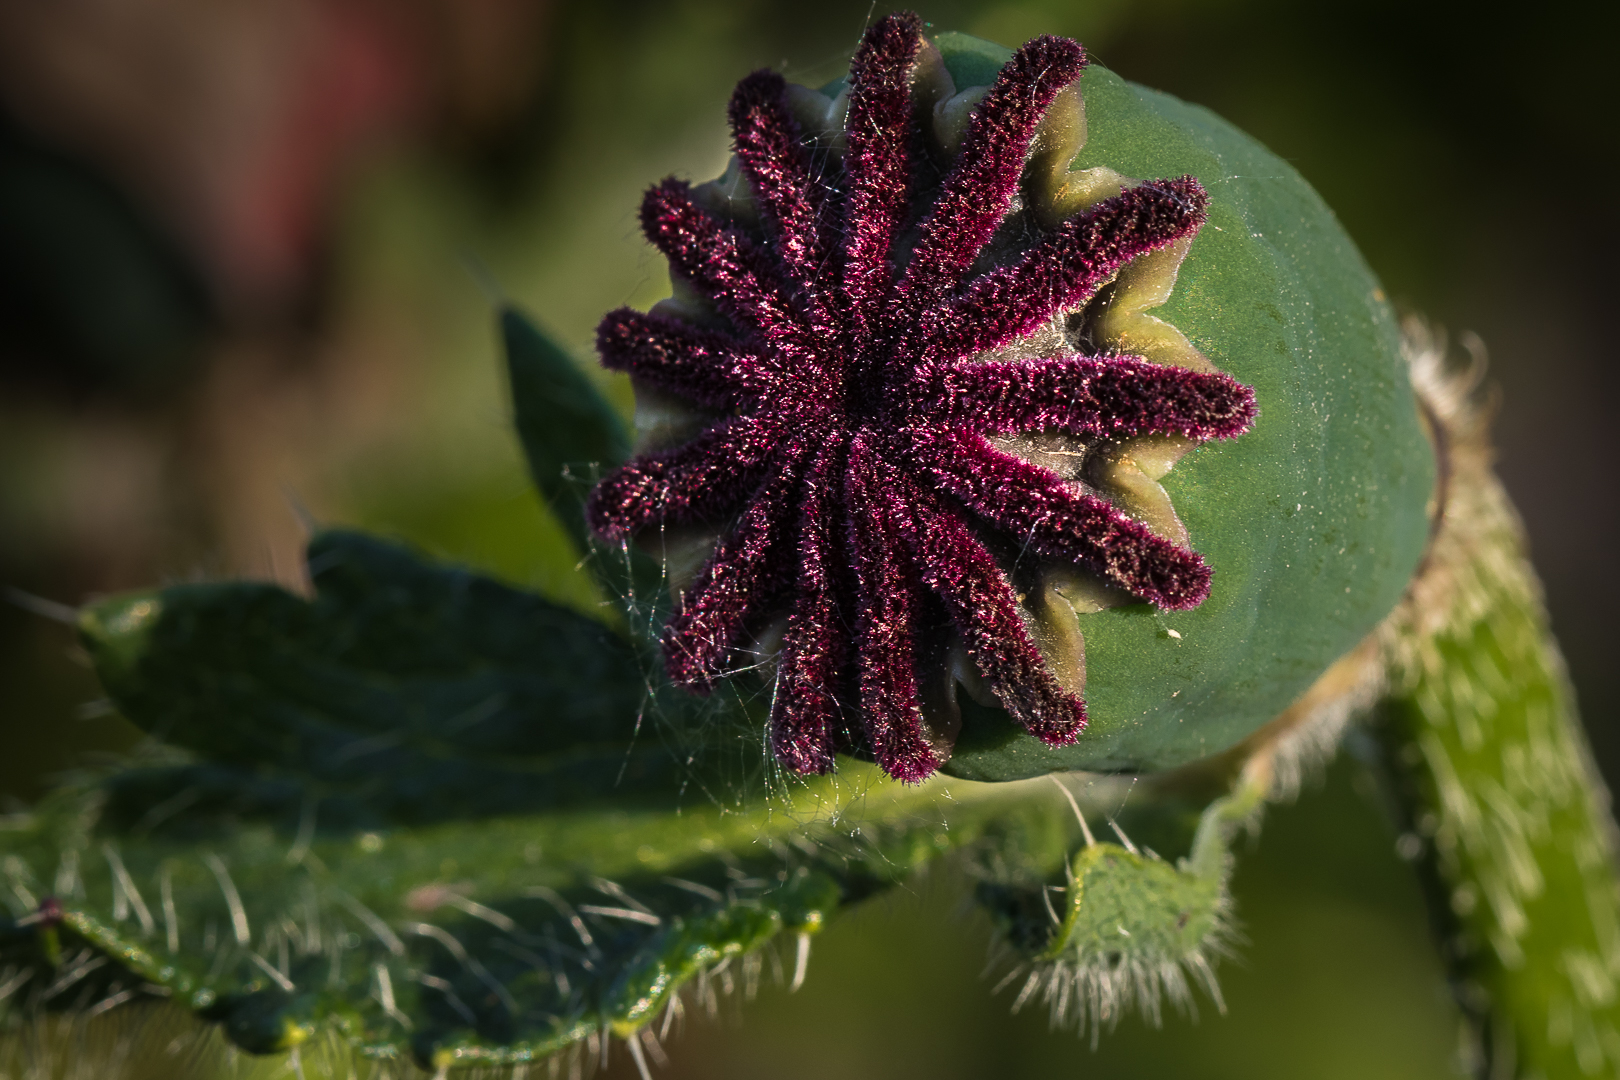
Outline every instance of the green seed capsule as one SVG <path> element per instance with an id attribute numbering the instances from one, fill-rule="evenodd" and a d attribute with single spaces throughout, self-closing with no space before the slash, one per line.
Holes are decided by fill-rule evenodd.
<path id="1" fill-rule="evenodd" d="M 1193 174 L 1211 195 L 1208 221 L 1176 264 L 1155 266 L 1157 280 L 1136 284 L 1134 302 L 1122 306 L 1119 286 L 1098 296 L 1107 345 L 1163 363 L 1192 366 L 1201 359 L 1254 388 L 1261 415 L 1247 435 L 1198 447 L 1176 460 L 1160 446 L 1120 448 L 1116 455 L 1135 465 L 1138 489 L 1160 489 L 1191 542 L 1214 570 L 1210 597 L 1192 611 L 1163 612 L 1078 582 L 1050 581 L 1050 606 L 1070 606 L 1080 639 L 1090 724 L 1073 746 L 1049 749 L 992 709 L 960 695 L 965 723 L 945 771 L 967 778 L 1002 781 L 1059 769 L 1146 770 L 1176 766 L 1227 750 L 1279 714 L 1392 610 L 1419 562 L 1428 534 L 1435 465 L 1400 351 L 1397 322 L 1379 284 L 1330 210 L 1292 167 L 1214 114 L 1091 66 L 1080 81 L 1071 119 L 1079 152 L 1046 184 L 1046 195 L 1064 214 L 1107 191 L 1110 174 L 1141 179 Z M 963 35 L 943 34 L 936 43 L 958 85 L 987 81 L 1011 52 Z M 1146 498 L 1126 508 L 1160 531 Z"/>
<path id="2" fill-rule="evenodd" d="M 690 190 L 673 180 L 649 193 L 642 226 L 670 260 L 675 293 L 648 313 L 613 312 L 598 331 L 604 363 L 631 373 L 638 397 L 638 458 L 598 486 L 589 514 L 603 536 L 650 538 L 664 560 L 677 610 L 663 636 L 670 677 L 699 692 L 740 668 L 774 677 L 770 749 L 792 771 L 827 772 L 835 750 L 872 755 L 891 776 L 915 782 L 938 768 L 968 780 L 1015 780 L 1057 770 L 1144 771 L 1180 766 L 1228 750 L 1280 714 L 1391 612 L 1425 549 L 1435 471 L 1388 301 L 1331 212 L 1291 167 L 1210 113 L 1082 64 L 1076 44 L 1040 38 L 1018 53 L 957 33 L 919 42 L 898 21 L 862 47 L 850 78 L 813 91 L 759 73 L 740 85 L 731 110 L 738 154 L 721 178 Z M 1253 396 L 1254 426 L 1176 427 L 1196 384 Z M 1173 373 L 1153 392 L 1113 359 L 1135 357 Z M 994 218 L 969 227 L 962 191 Z M 838 216 L 843 247 L 834 253 L 822 215 Z M 1075 356 L 1099 366 L 1078 376 Z"/>

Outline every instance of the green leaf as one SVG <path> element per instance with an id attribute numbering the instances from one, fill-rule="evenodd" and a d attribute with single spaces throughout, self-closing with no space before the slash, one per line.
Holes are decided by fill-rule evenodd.
<path id="1" fill-rule="evenodd" d="M 564 519 L 583 548 L 586 536 L 577 491 L 570 490 L 570 482 L 589 478 L 588 470 L 594 467 L 610 468 L 623 462 L 629 455 L 629 440 L 618 414 L 583 374 L 567 352 L 540 331 L 532 321 L 509 305 L 499 311 L 500 327 L 506 350 L 515 422 L 535 482 L 542 495 Z"/>
<path id="2" fill-rule="evenodd" d="M 828 778 L 772 782 L 748 703 L 664 701 L 631 650 L 594 621 L 462 570 L 425 563 L 398 546 L 338 531 L 310 543 L 311 600 L 259 584 L 189 585 L 106 601 L 82 613 L 83 637 L 116 704 L 169 743 L 144 762 L 70 784 L 30 812 L 0 820 L 0 998 L 16 1018 L 49 1008 L 81 1013 L 139 997 L 169 996 L 254 1053 L 290 1052 L 315 1038 L 376 1059 L 410 1058 L 427 1067 L 531 1061 L 621 1041 L 638 1055 L 653 1047 L 665 1017 L 757 979 L 767 962 L 792 983 L 802 979 L 811 936 L 839 911 L 950 851 L 970 846 L 988 863 L 1020 850 L 1046 874 L 1067 863 L 1079 843 L 1070 805 L 1045 783 L 982 784 L 944 779 L 908 788 L 855 761 Z M 1024 960 L 1049 964 L 1049 933 L 1020 947 Z M 1091 896 L 1106 894 L 1115 864 L 1085 876 Z M 1175 893 L 1176 877 L 1144 886 Z"/>
<path id="3" fill-rule="evenodd" d="M 685 990 L 685 1007 L 712 1005 L 715 995 L 753 982 L 768 962 L 788 982 L 802 980 L 811 938 L 839 911 L 963 844 L 1001 851 L 1011 834 L 1047 836 L 1061 859 L 1073 840 L 1068 806 L 1044 783 L 985 785 L 939 779 L 914 789 L 887 780 L 868 767 L 846 763 L 840 775 L 757 801 L 750 810 L 556 812 L 362 832 L 318 826 L 306 833 L 247 823 L 200 844 L 167 829 L 144 833 L 97 818 L 95 788 L 63 793 L 10 827 L 1 840 L 11 922 L 0 921 L 0 968 L 14 981 L 13 1004 L 84 1011 L 120 996 L 162 995 L 220 1025 L 235 1044 L 259 1054 L 290 1050 L 320 1035 L 364 1057 L 414 1060 L 426 1067 L 534 1061 L 618 1037 L 639 1054 Z M 29 921 L 51 891 L 66 909 L 59 927 Z M 1112 861 L 1086 877 L 1091 894 L 1105 892 Z"/>
<path id="4" fill-rule="evenodd" d="M 250 583 L 187 585 L 105 601 L 82 612 L 81 633 L 109 693 L 127 717 L 171 745 L 191 750 L 205 762 L 133 770 L 110 786 L 114 812 L 145 813 L 146 792 L 189 790 L 200 806 L 272 818 L 297 816 L 306 785 L 318 794 L 329 817 L 391 824 L 494 815 L 592 799 L 664 799 L 695 775 L 683 762 L 697 752 L 673 723 L 641 724 L 648 710 L 689 714 L 703 707 L 693 699 L 655 694 L 641 658 L 601 624 L 539 598 L 456 568 L 427 565 L 400 547 L 354 533 L 326 532 L 311 540 L 308 563 L 317 594 L 309 601 L 274 586 Z M 710 726 L 736 724 L 737 716 L 709 707 Z"/>
<path id="5" fill-rule="evenodd" d="M 498 318 L 506 352 L 515 423 L 536 487 L 573 539 L 593 573 L 612 598 L 631 600 L 631 611 L 656 608 L 662 593 L 662 571 L 655 560 L 633 547 L 606 548 L 592 535 L 584 519 L 583 506 L 590 487 L 602 473 L 624 462 L 630 454 L 629 438 L 618 415 L 567 353 L 513 306 L 502 307 Z"/>
<path id="6" fill-rule="evenodd" d="M 19 920 L 33 914 L 32 903 L 54 889 L 65 905 L 54 962 L 40 943 L 41 929 L 13 926 L 0 950 L 9 977 L 29 969 L 36 1003 L 84 1010 L 132 986 L 157 987 L 205 1018 L 219 1022 L 238 1046 L 260 1053 L 293 1048 L 321 1028 L 338 1025 L 363 1054 L 386 1058 L 409 1054 L 427 1066 L 454 1060 L 516 1060 L 568 1048 L 609 1028 L 628 1035 L 654 1016 L 682 984 L 729 957 L 755 952 L 781 933 L 811 933 L 876 871 L 889 877 L 902 868 L 867 864 L 864 852 L 840 860 L 755 843 L 798 829 L 786 816 L 771 830 L 757 817 L 699 811 L 680 817 L 664 812 L 537 815 L 360 833 L 319 827 L 307 839 L 263 825 L 244 824 L 201 845 L 168 833 L 145 834 L 96 819 L 93 790 L 60 797 L 6 837 L 8 901 Z M 117 965 L 93 964 L 96 955 L 112 957 Z"/>

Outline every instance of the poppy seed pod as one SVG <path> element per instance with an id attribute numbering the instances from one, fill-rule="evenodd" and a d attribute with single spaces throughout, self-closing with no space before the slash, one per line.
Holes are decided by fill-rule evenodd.
<path id="1" fill-rule="evenodd" d="M 926 39 L 916 18 L 899 14 L 873 25 L 847 78 L 813 91 L 762 71 L 740 83 L 730 108 L 736 155 L 722 178 L 694 189 L 673 179 L 649 191 L 641 217 L 648 237 L 669 259 L 676 293 L 649 312 L 614 311 L 598 331 L 603 363 L 631 374 L 638 395 L 638 457 L 599 484 L 587 512 L 602 536 L 635 538 L 665 558 L 676 606 L 662 639 L 670 676 L 698 693 L 745 669 L 774 679 L 769 743 L 779 763 L 798 772 L 827 772 L 839 751 L 870 757 L 903 781 L 942 771 L 973 780 L 1013 780 L 1059 770 L 1159 770 L 1230 749 L 1285 709 L 1395 607 L 1425 547 L 1435 470 L 1388 301 L 1331 212 L 1290 166 L 1214 115 L 1088 65 L 1075 42 L 1040 37 L 1015 52 L 956 33 Z"/>

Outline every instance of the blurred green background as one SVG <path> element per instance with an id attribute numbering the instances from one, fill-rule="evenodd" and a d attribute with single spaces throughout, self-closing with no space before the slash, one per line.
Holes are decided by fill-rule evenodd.
<path id="1" fill-rule="evenodd" d="M 868 2 L 437 0 L 145 0 L 123 4 L 0 0 L 0 584 L 61 603 L 160 581 L 247 575 L 300 586 L 304 520 L 364 525 L 587 608 L 593 601 L 559 557 L 560 534 L 530 491 L 508 423 L 486 281 L 521 304 L 586 361 L 592 327 L 608 307 L 649 304 L 668 288 L 663 267 L 639 239 L 633 215 L 641 188 L 666 174 L 711 177 L 725 162 L 724 103 L 739 76 L 765 64 L 810 84 L 839 74 L 874 8 Z M 1210 0 L 973 3 L 922 4 L 925 20 L 1013 44 L 1044 31 L 1078 37 L 1103 65 L 1221 112 L 1293 162 L 1337 210 L 1398 303 L 1486 342 L 1500 395 L 1501 469 L 1523 512 L 1601 766 L 1620 776 L 1614 649 L 1620 578 L 1609 569 L 1618 504 L 1604 466 L 1620 378 L 1611 326 L 1620 222 L 1606 8 L 1553 2 L 1490 15 L 1458 5 Z M 1152 1031 L 1132 1017 L 1096 1051 L 988 993 L 985 924 L 959 911 L 949 872 L 852 916 L 819 938 L 808 984 L 795 996 L 767 988 L 740 1023 L 695 1021 L 674 1045 L 670 1076 L 1126 1076 L 1435 1076 L 1447 1072 L 1454 1025 L 1415 891 L 1354 762 L 1342 758 L 1325 782 L 1271 815 L 1235 882 L 1248 945 L 1222 970 L 1230 1011 Z M 137 733 L 106 710 L 67 628 L 18 605 L 0 605 L 0 799 L 28 802 L 63 768 L 132 746 Z M 628 405 L 627 388 L 602 376 L 615 401 Z"/>

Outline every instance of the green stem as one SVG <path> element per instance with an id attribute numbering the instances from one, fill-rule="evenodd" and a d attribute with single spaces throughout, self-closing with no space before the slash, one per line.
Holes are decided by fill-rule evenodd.
<path id="1" fill-rule="evenodd" d="M 1406 821 L 1401 851 L 1415 860 L 1425 881 L 1454 991 L 1465 1018 L 1464 1052 L 1477 1076 L 1555 1078 L 1612 1075 L 1620 1068 L 1620 904 L 1608 794 L 1593 765 L 1516 515 L 1479 450 L 1464 447 L 1430 561 L 1389 638 L 1392 686 L 1379 729 Z"/>

